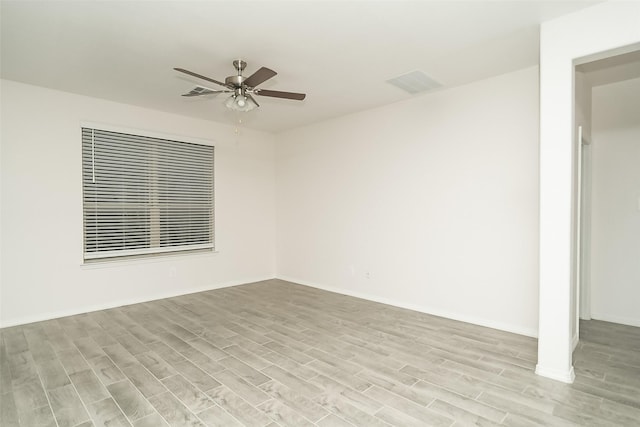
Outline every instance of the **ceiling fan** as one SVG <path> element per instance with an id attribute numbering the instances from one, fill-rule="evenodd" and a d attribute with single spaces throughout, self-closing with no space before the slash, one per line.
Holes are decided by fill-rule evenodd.
<path id="1" fill-rule="evenodd" d="M 224 83 L 196 73 L 182 68 L 173 68 L 177 71 L 215 84 L 224 88 L 222 89 L 214 89 L 203 86 L 198 86 L 182 96 L 191 97 L 207 95 L 214 95 L 220 93 L 232 93 L 225 103 L 228 108 L 233 110 L 246 112 L 260 106 L 253 95 L 263 96 L 296 100 L 304 100 L 307 94 L 270 90 L 257 88 L 257 86 L 278 74 L 269 68 L 263 67 L 248 77 L 243 76 L 242 73 L 247 65 L 245 61 L 241 60 L 234 60 L 232 65 L 236 68 L 237 74 L 226 78 Z"/>

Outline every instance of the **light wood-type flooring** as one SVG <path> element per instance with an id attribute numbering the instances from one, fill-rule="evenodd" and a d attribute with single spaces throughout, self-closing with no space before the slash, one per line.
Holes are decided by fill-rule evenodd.
<path id="1" fill-rule="evenodd" d="M 1 427 L 72 426 L 132 426 L 139 427 L 176 426 L 462 426 L 466 425 L 557 426 L 573 425 L 640 426 L 640 329 L 595 321 L 582 322 L 582 338 L 575 354 L 576 382 L 570 386 L 534 375 L 537 340 L 276 280 L 272 280 L 30 324 L 1 330 L 0 353 Z"/>

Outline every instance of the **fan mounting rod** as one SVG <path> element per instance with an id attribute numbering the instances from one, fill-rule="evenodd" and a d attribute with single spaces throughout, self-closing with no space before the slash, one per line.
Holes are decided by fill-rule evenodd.
<path id="1" fill-rule="evenodd" d="M 234 60 L 233 62 L 233 66 L 235 67 L 238 72 L 238 75 L 241 75 L 247 64 L 245 61 L 241 60 Z"/>
<path id="2" fill-rule="evenodd" d="M 234 76 L 230 76 L 225 79 L 225 83 L 236 87 L 240 87 L 243 83 L 246 78 L 242 76 L 242 72 L 247 65 L 245 61 L 241 60 L 233 60 L 233 64 L 236 69 L 238 74 Z"/>

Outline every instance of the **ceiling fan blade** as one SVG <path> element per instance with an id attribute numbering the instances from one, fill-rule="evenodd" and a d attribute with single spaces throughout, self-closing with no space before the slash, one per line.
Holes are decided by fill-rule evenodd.
<path id="1" fill-rule="evenodd" d="M 231 91 L 218 90 L 214 90 L 198 86 L 187 93 L 182 95 L 182 96 L 187 97 L 192 97 L 204 95 L 216 94 L 225 92 L 229 92 Z"/>
<path id="2" fill-rule="evenodd" d="M 255 100 L 255 99 L 250 93 L 246 93 L 246 97 L 251 101 L 258 107 L 260 107 L 259 103 Z"/>
<path id="3" fill-rule="evenodd" d="M 174 68 L 176 71 L 201 79 L 220 85 L 226 87 L 230 87 L 224 83 L 218 81 L 199 74 L 190 71 L 185 69 L 179 68 Z"/>
<path id="4" fill-rule="evenodd" d="M 277 73 L 274 71 L 265 67 L 262 67 L 249 77 L 243 82 L 246 86 L 253 87 L 257 86 L 267 80 L 275 76 Z"/>
<path id="5" fill-rule="evenodd" d="M 254 90 L 254 94 L 262 96 L 266 96 L 280 98 L 296 100 L 304 100 L 307 94 L 299 93 L 288 92 L 269 90 L 264 89 Z"/>

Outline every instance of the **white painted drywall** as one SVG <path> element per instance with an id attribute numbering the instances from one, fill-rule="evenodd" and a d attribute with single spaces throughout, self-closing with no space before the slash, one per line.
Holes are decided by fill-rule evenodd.
<path id="1" fill-rule="evenodd" d="M 591 266 L 592 298 L 592 318 L 640 327 L 640 78 L 593 87 L 593 127 L 592 222 L 591 227 L 592 243 Z"/>
<path id="2" fill-rule="evenodd" d="M 385 107 L 340 118 L 280 134 L 277 143 L 277 277 L 444 316 L 529 335 L 537 333 L 538 209 L 538 71 L 535 67 L 451 89 L 417 97 Z"/>
<path id="3" fill-rule="evenodd" d="M 1 84 L 2 146 L 1 182 L 2 208 L 2 282 L 1 321 L 4 326 L 119 305 L 275 277 L 275 180 L 273 135 L 243 130 L 237 139 L 233 127 L 27 85 L 4 80 Z M 80 124 L 82 120 L 145 130 L 214 140 L 216 145 L 216 234 L 217 254 L 180 255 L 151 260 L 130 261 L 92 266 L 82 266 L 82 208 Z"/>
<path id="4" fill-rule="evenodd" d="M 542 23 L 541 29 L 540 60 L 540 271 L 539 276 L 540 284 L 538 361 L 536 372 L 541 375 L 570 383 L 574 377 L 572 362 L 572 333 L 571 326 L 576 313 L 572 311 L 572 238 L 573 156 L 575 149 L 574 120 L 574 60 L 614 50 L 632 50 L 634 44 L 640 43 L 640 2 L 604 2 L 575 13 Z"/>

